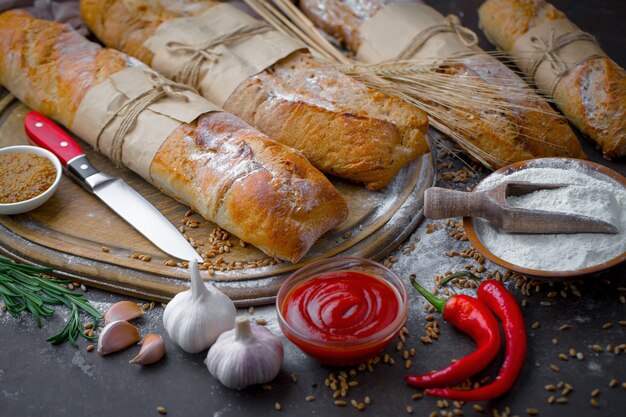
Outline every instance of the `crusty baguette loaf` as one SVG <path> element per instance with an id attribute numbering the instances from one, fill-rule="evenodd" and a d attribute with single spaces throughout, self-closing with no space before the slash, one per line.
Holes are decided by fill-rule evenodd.
<path id="1" fill-rule="evenodd" d="M 181 125 L 170 134 L 157 153 L 149 169 L 153 183 L 165 193 L 187 204 L 207 219 L 271 255 L 294 262 L 302 257 L 319 236 L 345 219 L 348 208 L 342 197 L 329 181 L 302 156 L 290 148 L 273 141 L 235 116 L 222 112 L 201 114 L 193 123 Z M 65 25 L 33 18 L 25 12 L 15 10 L 0 14 L 0 82 L 25 103 L 68 126 L 72 126 L 78 105 L 89 90 L 129 65 L 128 58 L 122 53 L 91 43 Z"/>
<path id="2" fill-rule="evenodd" d="M 309 53 L 299 51 L 292 54 L 266 70 L 244 81 L 224 104 L 224 108 L 246 121 L 276 140 L 301 151 L 318 168 L 327 173 L 363 183 L 370 189 L 379 189 L 388 184 L 401 168 L 429 150 L 425 137 L 428 122 L 425 114 L 397 98 L 375 92 L 359 82 L 343 74 L 329 65 L 314 60 Z M 180 1 L 150 0 L 84 0 L 80 2 L 83 19 L 98 38 L 108 46 L 123 51 L 151 65 L 154 54 L 143 45 L 161 23 L 174 18 L 202 14 L 216 2 L 207 0 L 190 3 Z"/>
<path id="3" fill-rule="evenodd" d="M 487 82 L 495 84 L 510 84 L 529 92 L 522 97 L 508 97 L 502 98 L 518 106 L 514 113 L 505 115 L 495 111 L 478 111 L 470 116 L 462 112 L 458 112 L 457 120 L 461 120 L 467 131 L 481 133 L 466 138 L 474 145 L 505 165 L 513 162 L 541 157 L 586 157 L 575 134 L 564 119 L 559 115 L 538 95 L 532 92 L 516 74 L 496 59 L 486 54 L 477 54 L 458 63 L 446 66 L 444 71 L 453 75 L 478 77 Z M 335 38 L 353 52 L 357 52 L 363 40 L 359 29 L 362 23 L 373 16 L 378 10 L 392 3 L 405 2 L 408 0 L 368 0 L 352 1 L 330 0 L 300 0 L 300 6 L 316 25 Z M 413 0 L 416 4 L 422 1 Z"/>
<path id="4" fill-rule="evenodd" d="M 554 91 L 554 98 L 560 109 L 572 123 L 595 142 L 607 158 L 626 156 L 626 71 L 608 57 L 598 57 L 581 63 L 569 71 L 560 81 L 559 88 Z M 550 4 L 542 0 L 488 0 L 479 8 L 480 26 L 490 41 L 501 50 L 510 51 L 517 39 L 533 28 L 545 22 L 560 19 L 566 19 L 565 15 Z"/>

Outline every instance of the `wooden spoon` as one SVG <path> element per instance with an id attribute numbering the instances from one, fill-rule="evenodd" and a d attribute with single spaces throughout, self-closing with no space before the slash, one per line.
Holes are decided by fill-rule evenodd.
<path id="1" fill-rule="evenodd" d="M 510 233 L 603 233 L 614 234 L 620 232 L 615 226 L 607 222 L 590 217 L 582 215 L 540 210 L 534 210 L 511 207 L 507 202 L 507 197 L 524 195 L 535 191 L 547 189 L 555 189 L 567 186 L 563 184 L 536 184 L 528 182 L 504 182 L 489 190 L 477 192 L 462 192 L 436 187 L 431 187 L 425 191 L 424 216 L 430 219 L 441 219 L 460 216 L 467 217 L 480 217 L 496 224 L 502 231 Z"/>

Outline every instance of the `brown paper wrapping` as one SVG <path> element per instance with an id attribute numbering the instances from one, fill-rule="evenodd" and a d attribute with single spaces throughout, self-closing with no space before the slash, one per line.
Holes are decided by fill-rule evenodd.
<path id="1" fill-rule="evenodd" d="M 568 19 L 547 20 L 547 21 L 531 29 L 517 40 L 509 52 L 514 59 L 517 66 L 526 74 L 534 78 L 535 83 L 545 94 L 554 95 L 562 75 L 550 57 L 542 50 L 538 48 L 538 39 L 545 46 L 555 45 L 559 36 L 566 34 L 586 34 Z M 566 66 L 568 70 L 592 58 L 606 56 L 595 40 L 580 39 L 569 44 L 558 48 L 553 51 Z M 533 59 L 544 58 L 534 72 L 533 71 Z"/>
<path id="2" fill-rule="evenodd" d="M 89 90 L 80 104 L 70 129 L 81 138 L 110 158 L 112 149 L 112 138 L 121 122 L 121 116 L 117 117 L 102 131 L 108 119 L 127 102 L 154 88 L 149 73 L 153 71 L 137 61 L 133 67 L 127 68 L 112 75 L 109 79 Z M 190 123 L 203 113 L 223 110 L 191 91 L 182 91 L 188 101 L 183 102 L 169 97 L 163 98 L 147 107 L 139 116 L 134 127 L 125 137 L 122 149 L 122 164 L 137 173 L 151 183 L 150 166 L 158 150 L 173 131 L 183 123 Z M 102 132 L 97 146 L 99 132 Z"/>
<path id="3" fill-rule="evenodd" d="M 427 29 L 445 22 L 445 17 L 431 7 L 424 4 L 408 3 L 393 3 L 381 9 L 360 25 L 359 32 L 363 40 L 356 56 L 358 60 L 370 63 L 376 63 L 396 59 L 404 49 L 408 47 L 418 35 Z M 468 53 L 473 50 L 461 41 L 456 33 L 449 32 L 436 34 L 428 39 L 424 45 L 411 59 L 418 59 L 425 64 L 436 64 L 450 57 Z"/>
<path id="4" fill-rule="evenodd" d="M 218 105 L 222 106 L 239 85 L 248 78 L 262 71 L 296 51 L 306 47 L 302 44 L 273 30 L 242 40 L 218 46 L 211 51 L 219 55 L 215 62 L 205 61 L 202 66 L 202 75 L 198 86 L 194 86 L 202 95 Z M 192 58 L 192 54 L 173 53 L 166 45 L 173 41 L 196 47 L 206 44 L 224 35 L 235 33 L 244 28 L 260 24 L 256 19 L 228 4 L 221 3 L 212 7 L 202 15 L 175 19 L 163 23 L 151 38 L 142 45 L 154 53 L 152 64 L 153 68 L 172 80 Z"/>

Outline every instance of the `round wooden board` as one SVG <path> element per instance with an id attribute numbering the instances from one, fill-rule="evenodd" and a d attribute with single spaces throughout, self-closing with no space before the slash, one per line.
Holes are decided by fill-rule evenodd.
<path id="1" fill-rule="evenodd" d="M 163 265 L 170 258 L 154 246 L 95 197 L 65 176 L 58 190 L 48 202 L 36 210 L 22 215 L 0 216 L 0 251 L 20 261 L 53 267 L 56 275 L 107 290 L 157 301 L 168 301 L 175 294 L 187 288 L 187 269 Z M 266 304 L 273 300 L 281 284 L 290 272 L 314 260 L 338 255 L 381 259 L 408 237 L 422 218 L 423 192 L 435 182 L 435 168 L 430 154 L 426 154 L 402 170 L 391 185 L 378 193 L 337 179 L 331 180 L 348 201 L 350 216 L 346 221 L 320 238 L 303 260 L 296 264 L 281 262 L 259 267 L 245 267 L 254 262 L 271 261 L 264 253 L 249 245 L 241 246 L 238 239 L 232 238 L 232 251 L 221 256 L 236 269 L 217 271 L 212 276 L 203 271 L 203 279 L 214 281 L 215 285 L 232 298 L 238 306 Z M 198 252 L 208 252 L 210 235 L 217 227 L 194 213 L 190 218 L 200 223 L 198 228 L 187 228 L 182 223 L 188 208 L 163 194 L 131 171 L 114 167 L 111 162 L 83 142 L 79 141 L 92 163 L 103 172 L 122 178 L 156 207 L 177 227 L 183 226 L 185 235 L 199 243 Z M 23 119 L 29 109 L 5 92 L 0 94 L 0 147 L 29 143 L 23 128 Z M 151 262 L 144 262 L 130 257 L 134 252 L 152 256 Z M 240 268 L 234 262 L 240 262 L 244 266 Z"/>

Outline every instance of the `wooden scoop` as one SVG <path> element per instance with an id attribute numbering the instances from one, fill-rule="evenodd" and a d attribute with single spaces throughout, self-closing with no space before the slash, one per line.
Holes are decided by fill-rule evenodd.
<path id="1" fill-rule="evenodd" d="M 510 233 L 605 233 L 614 234 L 619 232 L 615 226 L 607 222 L 581 215 L 539 210 L 531 210 L 508 206 L 507 197 L 512 196 L 519 196 L 543 189 L 555 189 L 567 186 L 562 184 L 535 184 L 528 182 L 504 182 L 489 190 L 477 192 L 463 192 L 435 187 L 431 187 L 425 191 L 424 216 L 430 219 L 441 219 L 460 216 L 467 217 L 479 217 L 494 223 L 503 231 Z"/>

